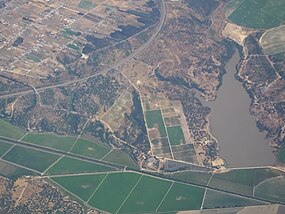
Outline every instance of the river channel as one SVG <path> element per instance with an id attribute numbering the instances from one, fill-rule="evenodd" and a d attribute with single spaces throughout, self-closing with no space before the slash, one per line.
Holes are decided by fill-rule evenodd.
<path id="1" fill-rule="evenodd" d="M 275 157 L 271 149 L 268 144 L 268 141 L 264 139 L 265 134 L 258 131 L 256 125 L 254 116 L 250 115 L 249 108 L 251 100 L 245 89 L 243 87 L 241 83 L 234 76 L 236 72 L 236 66 L 240 59 L 238 51 L 236 51 L 226 66 L 226 73 L 223 78 L 223 83 L 217 93 L 217 97 L 216 101 L 202 102 L 211 108 L 210 123 L 212 133 L 217 139 L 219 143 L 219 155 L 226 160 L 228 167 L 266 166 L 274 164 Z"/>

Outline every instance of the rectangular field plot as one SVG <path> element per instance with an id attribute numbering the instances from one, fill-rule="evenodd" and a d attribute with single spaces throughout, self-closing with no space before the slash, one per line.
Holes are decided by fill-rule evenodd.
<path id="1" fill-rule="evenodd" d="M 143 176 L 139 183 L 137 185 L 133 190 L 119 211 L 120 213 L 141 212 L 147 213 L 151 213 L 155 212 L 163 198 L 165 194 L 166 194 L 172 183 L 169 181 L 160 180 L 152 177 Z"/>
<path id="2" fill-rule="evenodd" d="M 3 158 L 5 160 L 33 169 L 39 172 L 44 172 L 45 168 L 46 169 L 57 160 L 58 160 L 60 156 L 40 151 L 22 147 L 18 146 L 16 146 L 8 152 Z"/>
<path id="3" fill-rule="evenodd" d="M 13 145 L 12 144 L 8 144 L 0 141 L 0 157 L 6 153 Z"/>
<path id="4" fill-rule="evenodd" d="M 32 143 L 47 147 L 56 149 L 64 151 L 68 151 L 72 146 L 76 139 L 75 137 L 67 136 L 60 136 L 53 134 L 40 134 L 30 133 L 23 138 L 23 141 Z"/>
<path id="5" fill-rule="evenodd" d="M 0 175 L 8 178 L 11 179 L 15 180 L 20 177 L 25 176 L 29 176 L 27 175 L 34 176 L 39 175 L 39 174 L 29 170 L 19 167 L 1 160 L 0 161 Z"/>
<path id="6" fill-rule="evenodd" d="M 113 150 L 105 156 L 102 160 L 112 163 L 115 163 L 120 165 L 127 166 L 133 169 L 137 169 L 139 168 L 137 164 L 135 162 L 130 156 L 130 155 L 126 153 L 127 152 Z"/>
<path id="7" fill-rule="evenodd" d="M 49 175 L 58 174 L 62 175 L 63 174 L 82 173 L 91 172 L 102 172 L 111 171 L 115 170 L 115 169 L 105 166 L 88 162 L 82 161 L 80 160 L 67 157 L 63 157 L 48 170 L 47 173 Z"/>
<path id="8" fill-rule="evenodd" d="M 198 210 L 200 209 L 203 198 L 204 193 L 205 189 L 197 187 L 190 185 L 186 185 L 178 183 L 174 183 L 170 190 L 162 202 L 158 209 L 158 211 L 163 212 L 193 210 Z"/>
<path id="9" fill-rule="evenodd" d="M 105 156 L 110 150 L 110 148 L 108 148 L 102 145 L 83 139 L 79 139 L 73 148 L 71 152 L 77 154 L 94 158 L 99 159 Z"/>
<path id="10" fill-rule="evenodd" d="M 252 28 L 271 28 L 279 25 L 284 23 L 285 13 L 284 14 L 285 7 L 285 3 L 281 0 L 273 0 L 269 1 L 265 0 L 261 0 L 257 1 L 253 0 L 248 0 L 242 2 L 229 16 L 230 20 L 239 25 Z"/>
<path id="11" fill-rule="evenodd" d="M 72 176 L 56 177 L 52 178 L 52 180 L 60 185 L 77 196 L 77 197 L 86 202 L 91 195 L 92 195 L 95 190 L 100 184 L 106 176 L 106 174 L 99 174 L 95 175 L 90 175 Z"/>
<path id="12" fill-rule="evenodd" d="M 181 126 L 175 126 L 171 127 L 167 127 L 167 129 L 169 140 L 171 145 L 180 145 L 185 144 L 185 140 L 182 128 Z"/>
<path id="13" fill-rule="evenodd" d="M 183 171 L 181 172 L 176 172 L 170 175 L 167 175 L 172 179 L 173 179 L 181 181 L 189 182 L 202 185 L 207 185 L 208 182 L 212 175 L 210 172 L 205 172 L 187 171 Z"/>
<path id="14" fill-rule="evenodd" d="M 207 190 L 205 200 L 203 206 L 204 209 L 222 208 L 233 207 L 252 206 L 257 205 L 261 205 L 266 203 L 256 200 L 250 199 L 243 197 L 236 196 L 229 194 L 216 191 L 212 190 Z"/>
<path id="15" fill-rule="evenodd" d="M 99 209 L 105 210 L 111 213 L 116 213 L 116 212 L 120 207 L 129 194 L 135 186 L 142 176 L 142 175 L 137 174 L 133 173 L 112 173 L 114 174 L 109 174 L 90 200 L 89 204 Z"/>
<path id="16" fill-rule="evenodd" d="M 19 139 L 23 136 L 24 136 L 25 132 L 22 130 L 16 127 L 5 121 L 0 119 L 0 136 L 6 137 L 18 140 Z"/>
<path id="17" fill-rule="evenodd" d="M 254 170 L 248 169 L 243 169 L 239 170 L 234 170 L 227 172 L 223 173 L 215 174 L 211 180 L 209 186 L 221 189 L 226 190 L 251 196 L 253 191 L 254 181 Z"/>
<path id="18" fill-rule="evenodd" d="M 165 127 L 162 116 L 161 110 L 153 110 L 151 111 L 146 111 L 145 114 L 147 125 L 147 126 L 149 129 L 154 128 L 158 128 L 160 138 L 161 137 L 166 137 L 167 135 Z"/>

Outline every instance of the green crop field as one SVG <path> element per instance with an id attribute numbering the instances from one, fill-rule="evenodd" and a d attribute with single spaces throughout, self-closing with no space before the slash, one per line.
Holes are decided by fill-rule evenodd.
<path id="1" fill-rule="evenodd" d="M 277 157 L 278 159 L 281 163 L 285 164 L 285 144 L 282 144 L 282 145 L 278 152 Z"/>
<path id="2" fill-rule="evenodd" d="M 35 150 L 18 146 L 16 146 L 8 152 L 3 158 L 5 160 L 33 169 L 40 172 L 44 172 L 50 165 L 56 161 L 59 157 L 58 155 L 51 154 L 40 151 Z"/>
<path id="3" fill-rule="evenodd" d="M 264 204 L 264 203 L 257 200 L 253 200 L 242 197 L 236 196 L 229 194 L 211 190 L 207 190 L 205 200 L 203 206 L 204 209 L 222 208 L 231 207 L 251 206 L 255 205 L 259 205 Z"/>
<path id="4" fill-rule="evenodd" d="M 284 176 L 285 178 L 285 173 L 281 171 L 275 169 L 265 168 L 263 169 L 255 169 L 255 179 L 254 184 L 256 185 L 265 180 L 275 177 L 280 176 Z"/>
<path id="5" fill-rule="evenodd" d="M 163 120 L 161 110 L 153 110 L 151 111 L 146 111 L 145 114 L 147 125 L 148 128 L 154 128 L 154 127 L 156 123 L 159 129 L 160 135 L 162 137 L 166 137 L 167 135 L 165 126 Z"/>
<path id="6" fill-rule="evenodd" d="M 21 129 L 17 128 L 17 127 L 12 125 L 5 121 L 0 119 L 0 136 L 6 137 L 18 140 L 19 139 L 23 136 L 24 136 L 25 132 Z"/>
<path id="7" fill-rule="evenodd" d="M 96 192 L 89 202 L 89 204 L 95 207 L 100 209 L 105 210 L 111 213 L 115 213 L 120 207 L 129 194 L 141 177 L 142 175 L 137 174 L 133 173 L 115 173 L 111 174 L 108 174 L 108 175 L 102 184 Z"/>
<path id="8" fill-rule="evenodd" d="M 148 213 L 155 212 L 163 198 L 166 193 L 171 185 L 171 182 L 169 181 L 160 180 L 152 177 L 144 176 L 143 176 L 139 183 L 137 185 L 129 196 L 126 201 L 123 205 L 120 210 L 120 212 L 126 213 L 135 212 L 141 212 Z"/>
<path id="9" fill-rule="evenodd" d="M 168 127 L 167 129 L 169 140 L 171 145 L 177 145 L 184 144 L 185 142 L 185 140 L 182 128 L 180 127 L 182 126 L 175 126 L 171 127 Z"/>
<path id="10" fill-rule="evenodd" d="M 103 160 L 108 162 L 115 163 L 125 166 L 127 166 L 133 169 L 139 169 L 138 165 L 132 159 L 127 153 L 122 151 L 117 151 L 115 150 L 111 152 L 108 155 L 103 158 Z"/>
<path id="11" fill-rule="evenodd" d="M 88 200 L 88 199 L 103 180 L 105 178 L 106 174 L 95 174 L 97 175 L 92 175 L 72 176 L 56 177 L 52 178 L 52 180 L 60 185 L 74 194 L 79 198 L 85 202 Z"/>
<path id="12" fill-rule="evenodd" d="M 194 210 L 198 210 L 200 209 L 203 198 L 204 193 L 205 189 L 189 185 L 186 185 L 178 183 L 174 183 L 167 195 L 161 204 L 161 205 L 158 210 L 158 211 L 162 212 L 171 211 Z"/>
<path id="13" fill-rule="evenodd" d="M 76 140 L 76 138 L 75 137 L 67 136 L 60 136 L 53 134 L 40 134 L 30 133 L 23 138 L 23 141 L 28 142 L 35 144 L 41 145 L 47 147 L 56 149 L 64 151 L 68 151 Z"/>
<path id="14" fill-rule="evenodd" d="M 12 146 L 11 144 L 8 144 L 0 141 L 0 157 L 6 153 Z"/>
<path id="15" fill-rule="evenodd" d="M 110 150 L 110 149 L 102 145 L 83 139 L 79 139 L 73 148 L 71 152 L 77 154 L 90 157 L 93 158 L 99 159 L 105 156 Z"/>
<path id="16" fill-rule="evenodd" d="M 240 170 L 232 170 L 228 172 L 216 174 L 213 176 L 209 184 L 209 186 L 221 189 L 244 194 L 248 195 L 252 195 L 253 188 L 254 182 L 254 170 L 248 169 L 242 169 Z"/>
<path id="17" fill-rule="evenodd" d="M 47 174 L 51 175 L 54 174 L 60 174 L 58 175 L 64 174 L 77 173 L 96 172 L 103 172 L 115 170 L 113 168 L 101 165 L 83 161 L 76 159 L 67 157 L 63 157 L 56 163 L 47 171 Z"/>
<path id="18" fill-rule="evenodd" d="M 97 6 L 92 2 L 85 0 L 81 0 L 79 3 L 78 7 L 82 8 L 83 9 L 90 10 L 94 8 L 95 7 Z"/>
<path id="19" fill-rule="evenodd" d="M 34 175 L 40 175 L 29 170 L 19 167 L 16 166 L 9 163 L 5 162 L 1 160 L 0 161 L 0 175 L 8 178 L 11 179 L 15 180 L 20 177 L 30 175 L 36 176 Z"/>
<path id="20" fill-rule="evenodd" d="M 228 18 L 233 22 L 239 25 L 251 28 L 266 29 L 278 26 L 285 23 L 285 2 L 282 0 L 245 0 L 241 4 L 237 4 L 237 8 L 230 14 Z"/>
<path id="21" fill-rule="evenodd" d="M 179 172 L 176 172 L 168 176 L 170 177 L 170 178 L 181 181 L 190 182 L 197 184 L 206 185 L 211 177 L 212 174 L 207 172 L 203 172 L 187 171 L 183 171 Z"/>
<path id="22" fill-rule="evenodd" d="M 284 203 L 285 203 L 285 177 L 281 176 L 283 177 L 278 177 L 270 179 L 267 180 L 263 182 L 256 186 L 255 191 L 255 196 L 258 197 L 270 200 L 278 201 Z"/>

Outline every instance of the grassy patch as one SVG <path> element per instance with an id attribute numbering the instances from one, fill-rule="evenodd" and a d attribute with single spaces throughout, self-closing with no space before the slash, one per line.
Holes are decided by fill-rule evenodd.
<path id="1" fill-rule="evenodd" d="M 15 180 L 20 177 L 30 175 L 39 175 L 34 172 L 20 167 L 18 167 L 9 163 L 7 163 L 3 161 L 0 160 L 0 175 L 8 178 L 11 179 Z"/>
<path id="2" fill-rule="evenodd" d="M 111 174 L 108 174 L 108 175 L 100 187 L 96 192 L 89 202 L 89 204 L 95 207 L 100 209 L 105 210 L 111 213 L 115 213 L 120 207 L 128 195 L 139 179 L 140 179 L 141 175 L 133 173 L 115 173 Z"/>
<path id="3" fill-rule="evenodd" d="M 73 43 L 69 43 L 67 46 L 67 47 L 76 51 L 79 51 L 80 49 L 77 45 Z"/>
<path id="4" fill-rule="evenodd" d="M 153 213 L 156 209 L 166 193 L 169 188 L 172 182 L 157 179 L 152 177 L 144 176 L 140 181 L 131 194 L 120 210 L 120 212 L 138 212 Z"/>
<path id="5" fill-rule="evenodd" d="M 256 185 L 263 181 L 274 177 L 280 176 L 282 176 L 280 175 L 285 176 L 285 173 L 281 171 L 275 169 L 266 168 L 262 169 L 255 169 L 255 183 L 254 181 L 255 185 Z"/>
<path id="6" fill-rule="evenodd" d="M 110 150 L 110 149 L 106 147 L 101 145 L 94 142 L 89 141 L 84 139 L 79 139 L 73 148 L 71 152 L 77 154 L 94 158 L 99 159 L 105 156 Z"/>
<path id="7" fill-rule="evenodd" d="M 203 199 L 204 191 L 206 191 L 202 188 L 176 183 L 175 182 L 158 210 L 159 211 L 163 212 L 189 210 L 199 210 Z"/>
<path id="8" fill-rule="evenodd" d="M 122 151 L 117 151 L 113 150 L 115 151 L 110 152 L 103 160 L 108 162 L 115 163 L 125 166 L 127 166 L 134 169 L 139 169 L 138 165 L 137 165 L 131 157 L 126 153 Z"/>
<path id="9" fill-rule="evenodd" d="M 173 127 L 168 127 L 167 129 L 168 135 L 170 142 L 171 145 L 180 145 L 185 143 L 185 140 L 182 128 L 181 126 L 175 126 Z"/>
<path id="10" fill-rule="evenodd" d="M 12 146 L 11 144 L 8 144 L 0 141 L 0 157 L 6 153 Z"/>
<path id="11" fill-rule="evenodd" d="M 215 174 L 211 180 L 209 186 L 221 189 L 244 194 L 248 195 L 252 195 L 253 188 L 254 182 L 254 170 L 250 169 L 243 169 L 241 170 L 232 170 L 228 172 L 223 173 Z"/>
<path id="12" fill-rule="evenodd" d="M 58 177 L 52 178 L 52 180 L 65 188 L 77 196 L 83 201 L 87 201 L 88 199 L 99 185 L 102 181 L 106 175 L 107 174 L 98 174 L 96 175 L 90 175 L 74 176 Z"/>
<path id="13" fill-rule="evenodd" d="M 75 137 L 67 136 L 60 136 L 53 134 L 39 134 L 31 133 L 29 134 L 23 138 L 23 141 L 28 142 L 35 144 L 41 145 L 47 147 L 56 149 L 64 151 L 68 151 L 76 140 L 76 138 Z"/>
<path id="14" fill-rule="evenodd" d="M 258 197 L 270 200 L 272 200 L 280 202 L 285 203 L 285 177 L 278 177 L 266 181 L 257 186 L 256 187 L 255 192 L 255 196 Z"/>
<path id="15" fill-rule="evenodd" d="M 50 165 L 56 161 L 59 157 L 58 155 L 51 154 L 44 152 L 18 146 L 16 146 L 8 152 L 3 158 L 3 159 L 20 165 L 23 166 L 36 170 L 40 172 L 44 172 Z"/>
<path id="16" fill-rule="evenodd" d="M 163 120 L 161 110 L 153 110 L 151 111 L 146 111 L 145 114 L 147 125 L 148 128 L 154 128 L 156 124 L 157 125 L 160 133 L 161 138 L 162 137 L 166 137 L 167 135 Z"/>
<path id="17" fill-rule="evenodd" d="M 183 172 L 177 172 L 170 175 L 170 178 L 177 180 L 194 183 L 197 184 L 206 185 L 208 182 L 211 176 L 211 173 L 203 172 L 185 171 L 181 171 Z"/>
<path id="18" fill-rule="evenodd" d="M 277 154 L 277 157 L 280 162 L 285 164 L 285 144 L 282 144 L 282 145 Z"/>
<path id="19" fill-rule="evenodd" d="M 54 174 L 63 174 L 76 173 L 95 172 L 101 171 L 101 172 L 113 170 L 113 168 L 101 165 L 83 161 L 67 157 L 63 157 L 63 158 L 58 161 L 58 162 L 47 171 L 47 174 L 51 175 Z"/>
<path id="20" fill-rule="evenodd" d="M 17 127 L 12 125 L 9 123 L 5 121 L 0 119 L 0 136 L 6 137 L 18 140 L 19 139 L 23 136 L 24 136 L 25 132 L 21 129 Z"/>
<path id="21" fill-rule="evenodd" d="M 222 208 L 247 206 L 260 205 L 265 203 L 256 200 L 246 199 L 248 198 L 240 197 L 236 196 L 211 190 L 207 190 L 207 191 L 203 207 L 205 209 Z"/>
<path id="22" fill-rule="evenodd" d="M 95 7 L 97 6 L 92 2 L 84 0 L 81 0 L 79 3 L 78 7 L 82 8 L 83 9 L 90 10 L 94 8 Z"/>
<path id="23" fill-rule="evenodd" d="M 239 25 L 251 28 L 255 28 L 259 29 L 276 27 L 285 22 L 285 15 L 284 13 L 285 9 L 285 4 L 283 0 L 257 0 L 259 1 L 253 0 L 246 0 L 241 3 L 228 17 L 231 21 Z"/>

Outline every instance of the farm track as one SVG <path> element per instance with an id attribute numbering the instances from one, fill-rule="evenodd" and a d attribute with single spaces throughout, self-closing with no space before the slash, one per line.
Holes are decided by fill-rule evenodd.
<path id="1" fill-rule="evenodd" d="M 13 92 L 5 94 L 0 95 L 0 99 L 16 96 L 20 96 L 28 94 L 35 92 L 40 92 L 58 87 L 62 87 L 67 86 L 71 84 L 87 81 L 87 80 L 96 76 L 101 75 L 110 71 L 113 69 L 115 69 L 120 66 L 132 59 L 136 57 L 147 48 L 150 46 L 150 45 L 156 38 L 161 31 L 165 22 L 166 18 L 166 7 L 165 0 L 160 0 L 162 1 L 160 22 L 159 20 L 158 26 L 152 36 L 141 46 L 131 54 L 125 58 L 122 59 L 118 61 L 104 69 L 94 74 L 88 76 L 73 80 L 71 80 L 64 82 L 52 85 L 35 88 L 28 89 L 18 92 Z"/>

